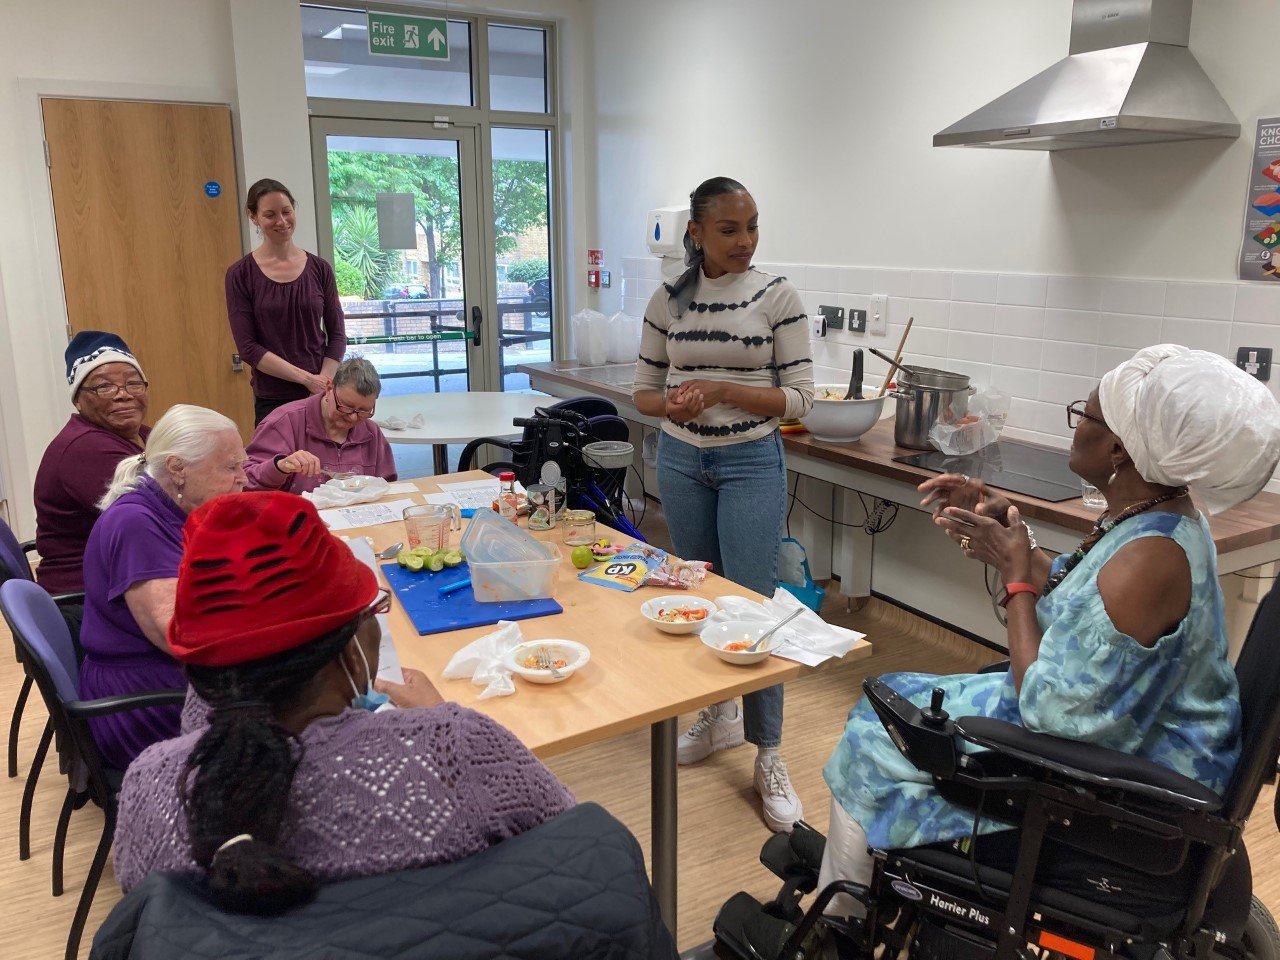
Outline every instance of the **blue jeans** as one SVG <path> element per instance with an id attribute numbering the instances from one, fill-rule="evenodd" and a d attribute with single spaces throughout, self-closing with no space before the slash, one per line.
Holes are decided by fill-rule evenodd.
<path id="1" fill-rule="evenodd" d="M 777 558 L 784 524 L 787 493 L 785 463 L 779 432 L 758 440 L 699 449 L 664 432 L 658 437 L 658 491 L 675 552 L 684 559 L 709 561 L 715 573 L 769 598 L 774 594 L 777 580 Z M 743 696 L 745 739 L 760 747 L 776 747 L 780 744 L 783 718 L 783 687 L 778 685 Z"/>

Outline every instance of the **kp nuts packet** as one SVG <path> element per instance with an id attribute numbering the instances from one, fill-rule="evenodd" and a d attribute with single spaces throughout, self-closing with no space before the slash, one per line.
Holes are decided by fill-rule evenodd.
<path id="1" fill-rule="evenodd" d="M 611 559 L 580 574 L 579 580 L 631 593 L 642 585 L 651 570 L 661 565 L 667 554 L 660 549 L 637 543 L 626 548 Z"/>

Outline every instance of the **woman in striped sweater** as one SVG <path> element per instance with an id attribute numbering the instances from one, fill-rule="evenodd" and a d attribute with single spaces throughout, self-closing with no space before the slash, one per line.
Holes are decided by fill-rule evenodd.
<path id="1" fill-rule="evenodd" d="M 751 268 L 758 237 L 758 210 L 749 192 L 735 180 L 719 177 L 704 182 L 691 195 L 691 216 L 685 239 L 687 271 L 658 289 L 647 306 L 633 398 L 639 412 L 663 419 L 658 452 L 658 487 L 675 551 L 683 557 L 710 561 L 720 575 L 768 597 L 774 594 L 787 495 L 785 463 L 778 427 L 779 418 L 799 418 L 812 407 L 814 388 L 805 310 L 795 287 L 788 280 Z M 744 696 L 742 709 L 732 700 L 708 706 L 680 740 L 677 754 L 682 764 L 698 762 L 717 750 L 749 741 L 758 747 L 754 783 L 763 800 L 764 821 L 775 831 L 789 830 L 803 812 L 779 753 L 784 695 L 780 685 Z"/>

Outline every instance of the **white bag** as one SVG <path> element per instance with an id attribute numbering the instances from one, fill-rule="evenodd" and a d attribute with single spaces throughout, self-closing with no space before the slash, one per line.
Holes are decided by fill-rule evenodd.
<path id="1" fill-rule="evenodd" d="M 476 699 L 486 699 L 498 696 L 507 696 L 516 693 L 512 674 L 503 661 L 503 656 L 523 640 L 519 625 L 508 621 L 499 621 L 496 630 L 469 643 L 454 655 L 444 669 L 443 674 L 444 679 L 471 679 L 474 685 L 486 687 Z"/>
<path id="2" fill-rule="evenodd" d="M 608 318 L 597 311 L 586 309 L 574 315 L 571 319 L 571 331 L 574 348 L 575 359 L 580 366 L 601 366 L 608 361 Z"/>
<path id="3" fill-rule="evenodd" d="M 609 318 L 608 333 L 608 361 L 616 363 L 634 363 L 638 358 L 642 321 L 638 319 L 619 312 Z"/>

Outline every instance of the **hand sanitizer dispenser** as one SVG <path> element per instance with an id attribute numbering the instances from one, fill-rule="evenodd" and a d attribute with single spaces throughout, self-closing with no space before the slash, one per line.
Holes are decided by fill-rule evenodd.
<path id="1" fill-rule="evenodd" d="M 649 251 L 662 259 L 662 272 L 664 277 L 673 276 L 684 268 L 684 237 L 689 217 L 689 209 L 687 205 L 681 205 L 654 209 L 650 211 L 648 216 L 646 241 Z"/>

